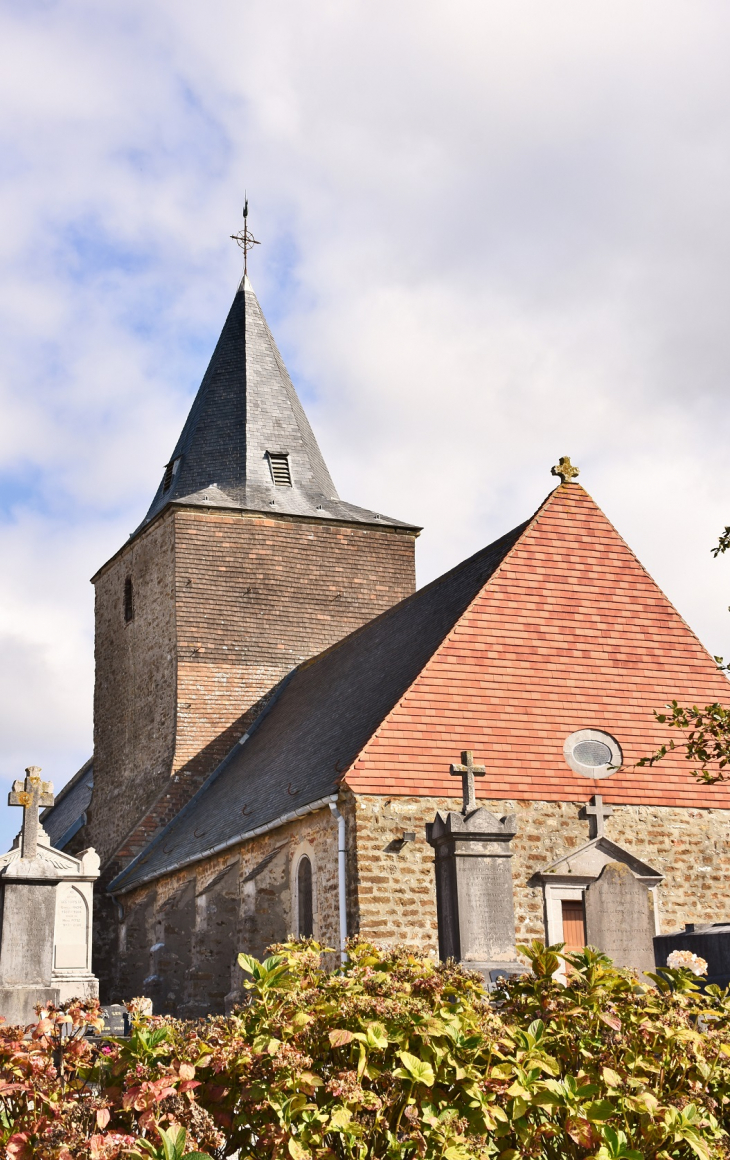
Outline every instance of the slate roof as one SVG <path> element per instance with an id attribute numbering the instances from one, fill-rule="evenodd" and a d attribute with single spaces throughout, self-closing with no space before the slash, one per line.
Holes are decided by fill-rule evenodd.
<path id="1" fill-rule="evenodd" d="M 59 792 L 56 796 L 54 805 L 43 810 L 40 815 L 40 820 L 54 847 L 62 849 L 85 822 L 85 813 L 91 800 L 93 787 L 93 758 L 90 758 L 84 765 Z"/>
<path id="2" fill-rule="evenodd" d="M 135 861 L 110 884 L 109 891 L 122 892 L 186 863 L 200 859 L 226 845 L 232 845 L 297 810 L 336 793 L 343 775 L 521 536 L 528 521 L 373 620 L 325 652 L 294 670 L 282 685 L 276 700 L 258 721 L 244 745 L 237 745 L 191 801 Z"/>
<path id="3" fill-rule="evenodd" d="M 244 278 L 237 292 L 212 357 L 169 463 L 175 465 L 171 479 L 163 476 L 150 508 L 136 534 L 170 503 L 287 514 L 408 528 L 413 526 L 340 500 L 308 421 L 248 278 Z M 292 485 L 275 485 L 267 452 L 288 453 Z"/>

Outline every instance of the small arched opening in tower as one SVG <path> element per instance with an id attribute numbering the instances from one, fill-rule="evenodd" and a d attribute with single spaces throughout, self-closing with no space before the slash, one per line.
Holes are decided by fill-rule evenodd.
<path id="1" fill-rule="evenodd" d="M 127 624 L 134 618 L 134 595 L 132 577 L 126 577 L 124 585 L 124 619 Z"/>
<path id="2" fill-rule="evenodd" d="M 297 872 L 298 920 L 298 937 L 313 937 L 313 894 L 312 865 L 308 856 L 304 855 L 300 860 Z"/>

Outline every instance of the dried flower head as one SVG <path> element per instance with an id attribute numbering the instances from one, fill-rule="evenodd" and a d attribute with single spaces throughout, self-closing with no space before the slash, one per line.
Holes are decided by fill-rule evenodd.
<path id="1" fill-rule="evenodd" d="M 667 959 L 667 966 L 673 969 L 678 969 L 683 968 L 691 971 L 694 975 L 699 976 L 706 975 L 708 965 L 706 960 L 687 950 L 675 950 L 670 953 Z"/>

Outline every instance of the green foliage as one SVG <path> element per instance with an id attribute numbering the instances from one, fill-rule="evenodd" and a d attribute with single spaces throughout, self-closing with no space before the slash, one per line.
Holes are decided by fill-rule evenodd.
<path id="1" fill-rule="evenodd" d="M 245 1160 L 575 1160 L 728 1160 L 730 1145 L 730 993 L 711 986 L 703 993 L 690 971 L 664 969 L 642 981 L 590 947 L 575 955 L 535 942 L 520 949 L 532 969 L 487 997 L 478 976 L 400 949 L 385 951 L 366 943 L 352 943 L 348 964 L 333 973 L 321 969 L 322 948 L 312 940 L 278 945 L 263 963 L 241 955 L 248 1001 L 232 1015 L 192 1023 L 138 1014 L 129 1040 L 84 1041 L 65 1060 L 63 1088 L 53 1057 L 52 1031 L 62 1012 L 26 1041 L 8 1027 L 0 1040 L 0 1121 L 5 1155 L 16 1160 L 122 1160 L 172 1160 L 237 1157 Z M 554 978 L 563 960 L 567 963 L 567 985 Z M 84 1011 L 76 1005 L 77 1027 Z"/>
<path id="2" fill-rule="evenodd" d="M 699 782 L 712 785 L 723 782 L 727 779 L 730 762 L 730 710 L 717 702 L 704 706 L 682 706 L 675 700 L 665 707 L 667 712 L 655 711 L 654 716 L 659 723 L 684 733 L 683 739 L 677 743 L 672 739 L 658 748 L 655 752 L 640 759 L 636 766 L 653 766 L 670 752 L 683 749 L 685 758 L 697 767 L 690 772 Z M 726 527 L 712 553 L 716 557 L 730 549 L 730 527 Z M 719 670 L 730 677 L 730 663 L 725 663 L 722 657 L 714 656 L 715 661 Z"/>
<path id="3" fill-rule="evenodd" d="M 205 1153 L 186 1151 L 185 1147 L 187 1135 L 185 1128 L 178 1126 L 168 1129 L 158 1127 L 157 1131 L 160 1141 L 159 1147 L 143 1137 L 137 1141 L 134 1149 L 129 1152 L 130 1156 L 145 1160 L 150 1156 L 155 1160 L 182 1160 L 183 1156 L 187 1156 L 189 1160 L 211 1160 Z"/>
<path id="4" fill-rule="evenodd" d="M 682 741 L 678 743 L 671 739 L 653 754 L 638 760 L 637 766 L 651 766 L 676 749 L 684 749 L 686 759 L 698 766 L 691 773 L 699 780 L 708 784 L 716 784 L 726 780 L 726 770 L 730 762 L 730 710 L 715 702 L 702 708 L 682 706 L 675 700 L 667 706 L 667 712 L 655 712 L 654 716 L 660 724 L 682 731 L 685 735 Z"/>

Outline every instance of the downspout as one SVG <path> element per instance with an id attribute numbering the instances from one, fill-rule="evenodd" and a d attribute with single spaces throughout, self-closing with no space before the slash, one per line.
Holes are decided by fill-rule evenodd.
<path id="1" fill-rule="evenodd" d="M 336 803 L 330 802 L 329 807 L 338 824 L 338 888 L 339 910 L 340 954 L 341 964 L 345 963 L 347 959 L 346 947 L 347 937 L 346 859 L 346 822 Z"/>

